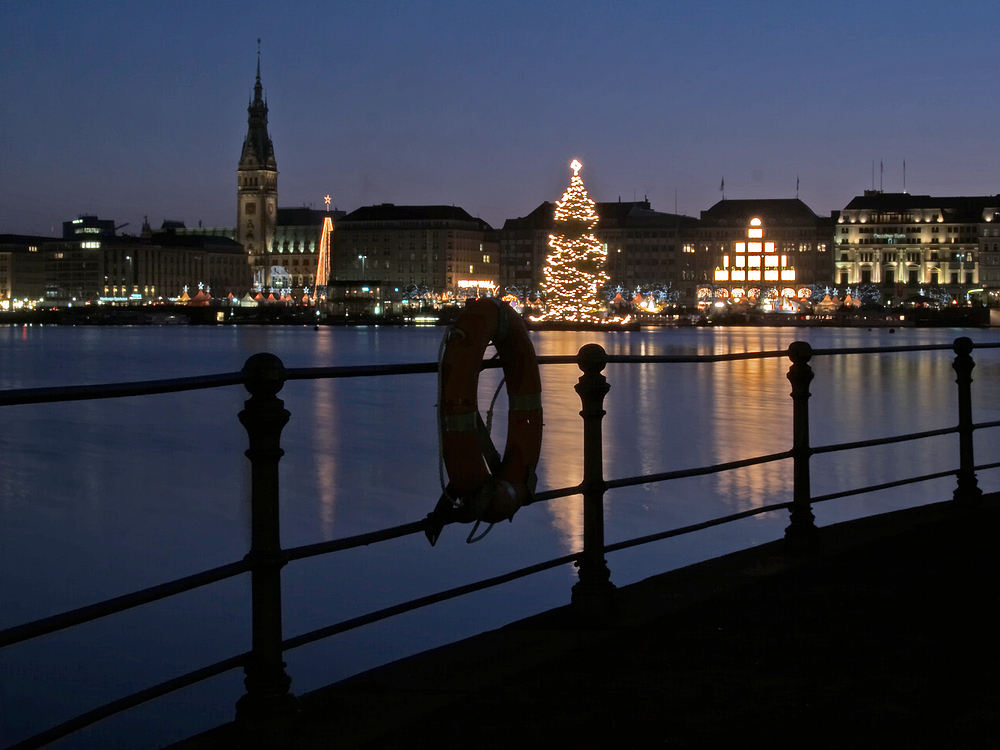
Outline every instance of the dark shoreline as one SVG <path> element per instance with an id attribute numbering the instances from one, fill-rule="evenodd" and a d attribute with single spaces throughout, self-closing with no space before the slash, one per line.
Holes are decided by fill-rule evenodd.
<path id="1" fill-rule="evenodd" d="M 285 325 L 340 326 L 381 325 L 389 326 L 448 325 L 456 319 L 462 308 L 375 316 L 371 315 L 334 316 L 326 313 L 318 316 L 312 307 L 269 307 L 247 308 L 214 306 L 194 307 L 176 305 L 151 308 L 105 307 L 90 306 L 0 313 L 0 325 Z M 922 327 L 986 328 L 991 326 L 991 309 L 983 307 L 953 307 L 939 310 L 924 308 L 901 310 L 860 310 L 821 316 L 805 316 L 774 313 L 723 316 L 695 319 L 690 316 L 639 315 L 627 325 L 581 325 L 555 322 L 527 323 L 530 330 L 554 330 L 633 331 L 649 327 L 879 327 L 887 328 Z M 994 314 L 1000 326 L 1000 309 Z"/>

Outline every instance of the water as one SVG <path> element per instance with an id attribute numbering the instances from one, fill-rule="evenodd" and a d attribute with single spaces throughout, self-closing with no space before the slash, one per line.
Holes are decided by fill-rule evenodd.
<path id="1" fill-rule="evenodd" d="M 9 407 L 0 412 L 0 626 L 7 627 L 240 559 L 249 546 L 247 437 L 236 416 L 247 394 L 240 386 L 211 391 L 80 403 Z M 440 493 L 435 426 L 436 378 L 423 375 L 288 384 L 280 394 L 292 416 L 282 438 L 282 544 L 293 547 L 417 520 L 432 509 Z M 0 743 L 5 745 L 108 701 L 249 648 L 249 585 L 245 576 L 0 652 Z M 150 327 L 120 328 L 0 327 L 0 389 L 165 378 L 235 371 L 256 351 L 273 351 L 290 367 L 434 361 L 442 329 L 263 327 Z M 791 445 L 791 405 L 784 358 L 719 364 L 608 365 L 605 475 L 610 478 L 690 467 L 785 450 Z M 527 507 L 476 545 L 465 544 L 466 528 L 448 527 L 433 550 L 422 536 L 288 565 L 283 572 L 285 636 L 292 636 L 354 615 L 581 549 L 582 515 L 578 497 Z M 815 358 L 811 406 L 813 446 L 951 426 L 957 422 L 951 352 Z M 576 572 L 569 565 L 522 581 L 436 606 L 287 653 L 294 693 L 302 693 L 353 673 L 568 602 Z M 1000 342 L 997 330 L 751 329 L 650 330 L 630 333 L 533 333 L 538 354 L 572 354 L 594 340 L 614 354 L 701 354 L 784 349 L 794 339 L 808 340 L 816 348 L 947 343 L 968 334 L 978 343 Z M 709 477 L 613 492 L 606 497 L 606 535 L 610 543 L 791 497 L 791 466 L 784 462 Z M 69 748 L 154 748 L 230 719 L 243 677 L 233 672 L 99 724 L 54 745 Z M 813 459 L 814 495 L 955 467 L 958 440 L 951 436 Z M 609 556 L 612 580 L 620 586 L 662 571 L 777 538 L 788 522 L 784 514 L 767 514 L 724 527 Z M 582 475 L 582 435 L 575 365 L 543 367 L 544 436 L 539 490 L 578 484 Z M 817 506 L 820 524 L 950 497 L 954 481 L 942 480 Z M 1000 354 L 977 351 L 973 390 L 977 421 L 1000 420 Z M 997 460 L 997 431 L 977 433 L 978 462 Z M 487 404 L 499 375 L 494 370 L 482 376 L 480 403 Z M 983 472 L 979 483 L 987 492 L 997 489 L 998 472 Z M 504 442 L 502 416 L 493 430 L 496 444 Z"/>

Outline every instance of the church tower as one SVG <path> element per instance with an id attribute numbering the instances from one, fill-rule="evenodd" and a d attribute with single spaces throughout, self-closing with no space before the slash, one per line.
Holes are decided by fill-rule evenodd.
<path id="1" fill-rule="evenodd" d="M 248 107 L 248 132 L 244 142 L 238 169 L 238 199 L 237 240 L 243 244 L 253 271 L 255 285 L 265 288 L 271 284 L 271 254 L 277 216 L 277 172 L 273 146 L 267 131 L 267 104 L 262 95 L 263 88 L 260 77 L 260 52 L 258 39 L 257 74 L 253 98 Z"/>

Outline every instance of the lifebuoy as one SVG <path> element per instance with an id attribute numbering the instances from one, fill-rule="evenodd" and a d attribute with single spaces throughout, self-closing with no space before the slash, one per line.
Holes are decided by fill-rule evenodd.
<path id="1" fill-rule="evenodd" d="M 537 359 L 524 323 L 508 304 L 495 298 L 483 298 L 469 301 L 447 334 L 439 370 L 439 418 L 442 456 L 449 480 L 445 493 L 457 510 L 457 520 L 495 522 L 512 517 L 534 491 L 536 467 L 539 459 L 542 433 L 541 387 Z M 478 381 L 485 351 L 490 341 L 496 347 L 504 374 L 508 401 L 508 429 L 503 457 L 491 456 L 492 445 L 487 438 L 485 456 L 479 434 L 484 431 L 478 409 Z"/>

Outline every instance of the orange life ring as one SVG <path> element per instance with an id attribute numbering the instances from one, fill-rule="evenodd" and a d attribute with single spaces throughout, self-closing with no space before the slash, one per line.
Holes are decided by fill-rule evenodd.
<path id="1" fill-rule="evenodd" d="M 510 518 L 530 498 L 535 486 L 535 469 L 539 460 L 542 430 L 541 385 L 536 355 L 524 323 L 508 304 L 495 298 L 483 298 L 469 301 L 447 335 L 439 369 L 439 413 L 442 455 L 449 480 L 445 493 L 459 508 L 457 521 L 481 520 L 490 523 Z M 504 374 L 508 401 L 508 428 L 505 449 L 498 465 L 494 455 L 492 473 L 478 435 L 484 431 L 478 409 L 478 380 L 486 348 L 491 341 L 496 347 Z M 494 453 L 490 443 L 486 451 Z"/>

